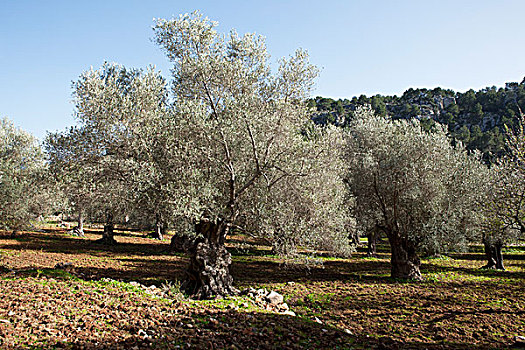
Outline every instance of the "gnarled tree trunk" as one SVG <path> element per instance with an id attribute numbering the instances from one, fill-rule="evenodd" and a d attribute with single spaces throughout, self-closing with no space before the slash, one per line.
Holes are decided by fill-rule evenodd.
<path id="1" fill-rule="evenodd" d="M 79 210 L 78 217 L 78 221 L 77 226 L 78 224 L 78 229 L 79 235 L 84 236 L 84 218 L 82 210 Z"/>
<path id="2" fill-rule="evenodd" d="M 114 227 L 113 214 L 109 210 L 106 215 L 106 224 L 104 225 L 104 229 L 103 233 L 102 238 L 96 242 L 109 245 L 113 245 L 117 243 L 115 239 L 114 238 Z"/>
<path id="3" fill-rule="evenodd" d="M 155 239 L 162 240 L 166 230 L 164 222 L 162 220 L 160 215 L 158 214 L 156 214 L 156 218 L 155 227 L 153 233 L 150 235 Z"/>
<path id="4" fill-rule="evenodd" d="M 368 232 L 367 235 L 367 256 L 370 257 L 377 257 L 377 252 L 376 247 L 379 234 L 380 233 L 378 228 L 374 228 Z"/>
<path id="5" fill-rule="evenodd" d="M 79 237 L 85 237 L 84 228 L 84 216 L 82 210 L 79 210 L 78 215 L 77 222 L 77 226 L 75 227 L 70 231 L 68 232 Z"/>
<path id="6" fill-rule="evenodd" d="M 359 238 L 359 234 L 357 230 L 354 230 L 349 233 L 348 238 L 350 245 L 357 246 L 355 247 L 359 246 L 360 242 Z"/>
<path id="7" fill-rule="evenodd" d="M 396 278 L 416 280 L 422 280 L 422 276 L 420 270 L 421 263 L 414 246 L 396 234 L 389 234 L 388 236 L 391 248 L 391 277 Z"/>
<path id="8" fill-rule="evenodd" d="M 484 239 L 484 247 L 485 255 L 487 260 L 487 264 L 481 267 L 487 269 L 494 269 L 505 270 L 503 265 L 503 261 L 502 250 L 503 244 L 499 243 L 490 243 Z"/>
<path id="9" fill-rule="evenodd" d="M 223 222 L 204 222 L 202 221 L 195 225 L 196 234 L 201 234 L 202 238 L 198 238 L 190 249 L 190 264 L 187 271 L 186 279 L 182 285 L 183 290 L 197 299 L 205 299 L 220 296 L 225 296 L 239 293 L 237 289 L 233 287 L 233 279 L 229 271 L 229 267 L 231 264 L 231 255 L 226 249 L 224 243 L 229 228 L 227 224 Z"/>

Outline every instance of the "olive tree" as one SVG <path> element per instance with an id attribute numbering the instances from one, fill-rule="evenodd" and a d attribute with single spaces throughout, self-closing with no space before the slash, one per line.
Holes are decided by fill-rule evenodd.
<path id="1" fill-rule="evenodd" d="M 87 71 L 73 84 L 77 118 L 79 125 L 65 132 L 48 135 L 46 143 L 51 165 L 79 214 L 79 225 L 81 225 L 82 212 L 88 210 L 98 216 L 102 216 L 105 223 L 102 243 L 114 244 L 114 226 L 117 216 L 122 217 L 136 208 L 151 182 L 150 179 L 154 174 L 150 172 L 150 139 L 152 126 L 160 128 L 156 123 L 166 106 L 166 88 L 164 79 L 152 68 L 146 71 L 138 70 L 129 70 L 116 64 L 106 64 L 100 69 Z"/>
<path id="2" fill-rule="evenodd" d="M 323 163 L 329 149 L 321 147 L 323 136 L 309 138 L 305 130 L 310 113 L 304 101 L 310 91 L 318 70 L 309 63 L 306 51 L 298 50 L 291 58 L 281 60 L 276 73 L 272 73 L 263 37 L 252 34 L 240 35 L 233 31 L 224 36 L 215 31 L 216 23 L 195 13 L 170 20 L 158 20 L 155 25 L 156 40 L 173 63 L 173 114 L 171 118 L 171 135 L 178 135 L 177 146 L 184 154 L 184 167 L 177 171 L 192 175 L 193 181 L 180 183 L 180 188 L 190 188 L 191 197 L 183 197 L 186 202 L 179 214 L 194 224 L 196 237 L 191 252 L 190 264 L 184 287 L 190 293 L 201 298 L 236 293 L 229 270 L 232 258 L 225 247 L 225 239 L 233 227 L 250 228 L 262 234 L 276 236 L 303 232 L 307 235 L 337 234 L 343 232 L 345 226 L 329 227 L 327 216 L 339 216 L 333 205 L 328 205 L 326 211 L 319 210 L 316 204 L 329 203 L 326 196 L 315 193 L 315 189 L 336 194 L 342 178 L 329 177 L 324 188 L 313 181 L 319 181 L 320 166 L 326 166 L 325 171 L 337 173 L 336 166 Z"/>
<path id="3" fill-rule="evenodd" d="M 84 236 L 84 222 L 86 214 L 94 204 L 96 189 L 95 173 L 90 171 L 94 168 L 88 165 L 83 155 L 88 151 L 83 149 L 84 146 L 89 145 L 85 140 L 82 129 L 73 127 L 68 130 L 63 132 L 48 133 L 44 145 L 49 166 L 49 173 L 53 179 L 58 190 L 63 193 L 67 200 L 67 209 L 76 212 L 77 216 L 77 225 L 72 231 L 79 236 Z"/>
<path id="4" fill-rule="evenodd" d="M 7 230 L 13 230 L 13 234 L 17 230 L 27 226 L 31 218 L 41 213 L 41 208 L 39 200 L 43 199 L 41 191 L 42 177 L 45 166 L 42 151 L 35 137 L 28 133 L 14 126 L 12 122 L 5 118 L 0 120 L 0 228 Z"/>
<path id="5" fill-rule="evenodd" d="M 465 245 L 469 238 L 479 233 L 482 214 L 479 205 L 486 194 L 487 168 L 474 156 L 469 155 L 460 147 L 452 147 L 444 130 L 438 128 L 435 132 L 425 132 L 417 121 L 399 120 L 395 121 L 374 115 L 370 109 L 362 109 L 357 112 L 348 134 L 345 157 L 348 165 L 347 181 L 350 194 L 356 199 L 353 212 L 356 217 L 359 229 L 365 232 L 378 227 L 389 239 L 391 250 L 391 277 L 421 280 L 419 253 L 425 252 L 438 252 Z"/>
<path id="6" fill-rule="evenodd" d="M 485 224 L 486 228 L 483 236 L 483 240 L 487 261 L 486 268 L 504 269 L 502 251 L 504 245 L 524 237 L 525 233 L 525 134 L 524 130 L 525 124 L 524 117 L 521 113 L 516 131 L 507 130 L 507 154 L 497 163 L 492 168 L 493 173 L 490 190 L 490 195 L 484 208 L 486 216 Z"/>

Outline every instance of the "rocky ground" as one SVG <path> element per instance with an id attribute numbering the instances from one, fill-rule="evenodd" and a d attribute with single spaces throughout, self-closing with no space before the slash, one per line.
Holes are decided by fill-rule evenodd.
<path id="1" fill-rule="evenodd" d="M 408 283 L 389 279 L 388 253 L 382 251 L 377 258 L 367 258 L 359 252 L 349 259 L 324 258 L 311 262 L 308 266 L 289 264 L 270 254 L 268 248 L 241 237 L 232 237 L 228 245 L 233 257 L 232 271 L 237 289 L 244 290 L 241 295 L 225 299 L 196 301 L 181 294 L 178 289 L 187 261 L 183 255 L 168 253 L 169 240 L 154 241 L 139 233 L 120 232 L 117 246 L 106 247 L 93 243 L 100 234 L 88 231 L 86 238 L 72 237 L 60 229 L 49 232 L 25 232 L 13 239 L 6 232 L 0 239 L 0 349 L 38 348 L 109 349 L 179 348 L 212 349 L 359 349 L 377 348 L 400 349 L 422 348 L 433 349 L 455 348 L 472 349 L 519 347 L 520 338 L 525 332 L 525 247 L 512 247 L 505 252 L 507 272 L 480 270 L 484 259 L 477 246 L 472 252 L 423 261 L 424 283 Z"/>

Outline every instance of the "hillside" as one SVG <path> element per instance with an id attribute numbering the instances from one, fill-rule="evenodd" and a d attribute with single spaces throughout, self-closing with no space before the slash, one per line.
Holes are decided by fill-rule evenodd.
<path id="1" fill-rule="evenodd" d="M 520 109 L 525 110 L 525 77 L 520 83 L 514 82 L 506 83 L 504 87 L 498 88 L 494 86 L 485 88 L 478 91 L 470 90 L 463 93 L 441 88 L 430 89 L 409 89 L 400 96 L 385 96 L 381 95 L 367 96 L 363 95 L 349 99 L 342 99 L 336 100 L 319 96 L 309 101 L 310 106 L 318 110 L 313 120 L 319 124 L 329 123 L 344 126 L 352 119 L 353 113 L 357 107 L 368 104 L 379 114 L 397 119 L 417 118 L 423 123 L 425 127 L 430 129 L 436 122 L 447 126 L 453 139 L 461 141 L 470 150 L 478 149 L 482 152 L 485 160 L 489 162 L 502 155 L 504 148 L 504 142 L 505 125 L 511 128 L 516 127 Z"/>

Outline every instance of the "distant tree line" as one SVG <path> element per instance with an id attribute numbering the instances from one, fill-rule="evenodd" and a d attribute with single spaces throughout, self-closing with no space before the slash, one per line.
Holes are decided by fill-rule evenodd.
<path id="1" fill-rule="evenodd" d="M 341 99 L 337 100 L 319 96 L 309 101 L 309 105 L 315 109 L 316 113 L 314 120 L 320 124 L 348 125 L 354 117 L 356 111 L 359 106 L 370 105 L 377 115 L 390 117 L 394 120 L 401 119 L 418 119 L 426 130 L 434 128 L 437 123 L 444 125 L 448 128 L 448 134 L 455 142 L 461 141 L 468 150 L 479 150 L 482 154 L 485 161 L 491 163 L 505 153 L 505 134 L 506 128 L 517 131 L 519 113 L 525 109 L 525 77 L 520 83 L 512 82 L 500 88 L 494 86 L 475 91 L 471 89 L 463 93 L 441 88 L 429 89 L 409 89 L 400 96 L 391 96 L 375 95 L 370 97 L 363 95 L 349 99 Z"/>

